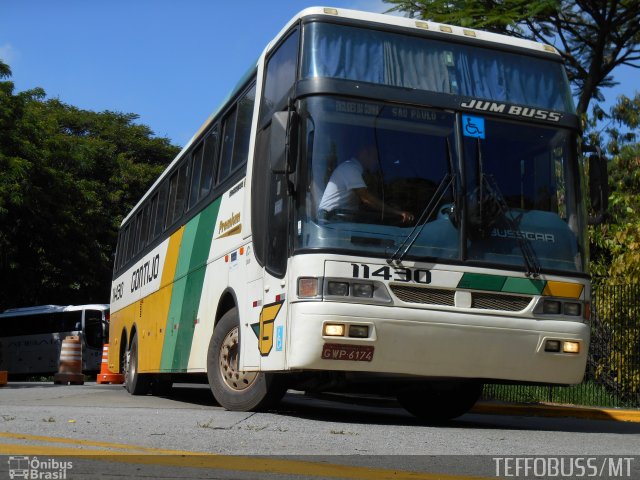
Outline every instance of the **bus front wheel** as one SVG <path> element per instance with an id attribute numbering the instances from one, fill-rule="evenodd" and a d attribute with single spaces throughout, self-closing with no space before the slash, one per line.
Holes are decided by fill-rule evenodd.
<path id="1" fill-rule="evenodd" d="M 217 402 L 226 409 L 234 411 L 246 411 L 263 410 L 273 406 L 280 400 L 286 391 L 282 379 L 276 375 L 262 372 L 248 372 L 238 370 L 238 365 L 240 349 L 239 328 L 239 318 L 237 308 L 233 308 L 222 316 L 215 328 L 210 341 L 207 358 L 207 374 L 210 387 Z"/>
<path id="2" fill-rule="evenodd" d="M 400 405 L 413 415 L 424 421 L 433 423 L 442 422 L 458 417 L 470 410 L 482 394 L 483 382 L 470 381 L 466 382 L 459 382 L 435 382 L 413 389 L 398 394 L 397 398 Z"/>

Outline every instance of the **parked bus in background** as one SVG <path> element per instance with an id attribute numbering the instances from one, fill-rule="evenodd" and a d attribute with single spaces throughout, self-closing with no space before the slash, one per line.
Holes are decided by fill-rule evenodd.
<path id="1" fill-rule="evenodd" d="M 374 392 L 395 395 L 407 410 L 428 420 L 452 418 L 470 409 L 486 381 L 578 384 L 583 377 L 589 342 L 590 291 L 585 229 L 587 222 L 578 152 L 580 132 L 564 67 L 554 47 L 490 33 L 411 19 L 331 8 L 310 8 L 297 15 L 283 28 L 221 107 L 206 122 L 123 221 L 119 235 L 111 295 L 110 371 L 124 372 L 129 393 L 163 392 L 185 374 L 206 375 L 217 402 L 231 410 L 261 409 L 275 403 L 289 387 L 310 391 Z"/>
<path id="2" fill-rule="evenodd" d="M 0 370 L 8 371 L 9 376 L 13 379 L 56 374 L 58 370 L 62 342 L 66 336 L 77 335 L 81 337 L 82 351 L 82 368 L 84 373 L 97 373 L 100 369 L 103 343 L 108 337 L 109 306 L 102 304 L 93 304 L 89 305 L 67 306 L 49 305 L 9 309 L 0 314 Z"/>

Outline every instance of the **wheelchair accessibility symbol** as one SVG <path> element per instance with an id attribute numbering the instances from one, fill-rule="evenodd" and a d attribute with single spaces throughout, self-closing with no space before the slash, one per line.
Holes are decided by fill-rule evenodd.
<path id="1" fill-rule="evenodd" d="M 479 117 L 469 116 L 464 114 L 462 117 L 463 127 L 463 135 L 465 136 L 483 139 L 485 138 L 484 118 Z"/>

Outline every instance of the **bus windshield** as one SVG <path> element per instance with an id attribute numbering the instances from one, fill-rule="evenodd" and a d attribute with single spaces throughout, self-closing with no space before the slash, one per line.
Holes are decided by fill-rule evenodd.
<path id="1" fill-rule="evenodd" d="M 576 163 L 571 153 L 575 138 L 570 131 L 553 127 L 542 127 L 489 119 L 484 124 L 485 138 L 462 137 L 463 142 L 456 142 L 456 114 L 441 110 L 325 97 L 309 97 L 301 102 L 303 166 L 299 181 L 303 182 L 304 195 L 298 206 L 297 249 L 322 249 L 391 259 L 410 235 L 416 236 L 405 258 L 416 260 L 462 261 L 520 268 L 526 264 L 523 248 L 529 250 L 539 268 L 549 271 L 584 272 L 584 245 L 579 234 L 584 225 Z M 380 201 L 373 204 L 363 202 L 363 191 Z"/>
<path id="2" fill-rule="evenodd" d="M 316 22 L 306 25 L 302 69 L 302 78 L 325 77 L 363 82 L 506 102 L 531 106 L 571 113 L 576 113 L 566 75 L 561 63 L 534 57 L 475 46 L 465 45 L 376 30 Z"/>

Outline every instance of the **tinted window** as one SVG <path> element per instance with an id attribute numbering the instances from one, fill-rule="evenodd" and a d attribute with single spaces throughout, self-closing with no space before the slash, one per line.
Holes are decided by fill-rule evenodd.
<path id="1" fill-rule="evenodd" d="M 149 234 L 149 223 L 150 211 L 151 207 L 150 203 L 147 203 L 144 208 L 142 215 L 140 231 L 140 236 L 138 246 L 138 251 L 140 251 L 147 245 Z"/>
<path id="2" fill-rule="evenodd" d="M 122 247 L 121 266 L 125 265 L 129 258 L 129 247 L 130 239 L 131 223 L 125 227 L 124 238 L 122 243 Z"/>
<path id="3" fill-rule="evenodd" d="M 295 82 L 297 62 L 298 42 L 298 30 L 286 39 L 273 56 L 268 60 L 266 75 L 266 79 L 263 96 L 263 103 L 261 115 L 261 121 L 271 117 L 274 112 L 282 109 L 286 103 L 288 95 Z"/>
<path id="4" fill-rule="evenodd" d="M 217 164 L 219 144 L 219 128 L 217 125 L 212 132 L 206 137 L 205 142 L 204 152 L 200 185 L 200 191 L 199 196 L 204 197 L 210 190 L 212 186 L 213 175 Z"/>
<path id="5" fill-rule="evenodd" d="M 0 319 L 0 337 L 19 336 L 53 333 L 60 332 L 72 332 L 81 330 L 82 311 L 74 311 L 72 312 L 61 312 L 45 314 L 26 315 L 18 316 L 11 318 L 4 318 Z"/>
<path id="6" fill-rule="evenodd" d="M 204 143 L 201 143 L 196 149 L 193 154 L 193 160 L 189 202 L 189 208 L 190 208 L 197 203 L 200 197 L 200 187 L 202 171 Z"/>
<path id="7" fill-rule="evenodd" d="M 233 159 L 231 167 L 232 172 L 235 168 L 247 160 L 252 119 L 255 100 L 255 85 L 242 97 L 238 103 L 238 110 L 234 146 Z"/>
<path id="8" fill-rule="evenodd" d="M 102 348 L 103 343 L 102 320 L 102 313 L 99 311 L 87 310 L 85 313 L 85 321 L 84 336 L 87 346 L 94 348 Z"/>
<path id="9" fill-rule="evenodd" d="M 169 197 L 167 213 L 167 219 L 166 226 L 172 225 L 176 220 L 180 218 L 184 211 L 187 197 L 187 190 L 188 162 L 184 162 L 177 171 L 171 177 L 169 183 Z"/>
<path id="10" fill-rule="evenodd" d="M 231 171 L 231 166 L 233 147 L 233 143 L 235 134 L 236 114 L 236 109 L 235 106 L 225 119 L 223 125 L 222 151 L 221 152 L 220 167 L 217 179 L 218 183 L 222 182 L 227 177 Z"/>
<path id="11" fill-rule="evenodd" d="M 155 237 L 159 236 L 162 232 L 164 228 L 166 208 L 168 199 L 168 185 L 166 181 L 165 181 L 162 186 L 160 191 L 158 195 L 158 204 L 155 217 L 154 236 Z"/>

